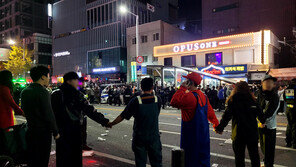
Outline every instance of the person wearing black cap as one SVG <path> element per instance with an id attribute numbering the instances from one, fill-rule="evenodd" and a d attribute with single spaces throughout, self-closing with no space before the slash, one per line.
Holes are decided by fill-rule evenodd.
<path id="1" fill-rule="evenodd" d="M 266 75 L 262 81 L 262 87 L 259 91 L 257 99 L 257 101 L 260 106 L 263 110 L 266 121 L 264 125 L 263 125 L 259 123 L 259 137 L 260 141 L 261 149 L 264 155 L 264 161 L 265 167 L 273 167 L 274 161 L 275 152 L 276 136 L 276 119 L 277 111 L 279 108 L 280 104 L 279 99 L 276 88 L 276 81 L 278 80 L 270 75 Z"/>
<path id="2" fill-rule="evenodd" d="M 52 97 L 52 107 L 56 117 L 57 123 L 61 137 L 60 139 L 56 141 L 56 167 L 65 167 L 69 166 L 74 167 L 82 167 L 82 146 L 81 127 L 83 120 L 83 115 L 85 114 L 90 118 L 103 126 L 108 126 L 109 120 L 104 117 L 104 115 L 96 111 L 94 107 L 88 103 L 88 102 L 78 90 L 78 75 L 74 72 L 69 72 L 64 75 L 64 82 L 61 87 L 57 90 L 53 92 Z"/>
<path id="3" fill-rule="evenodd" d="M 287 88 L 284 93 L 284 100 L 286 101 L 287 105 L 287 109 L 286 113 L 288 122 L 286 133 L 286 146 L 289 147 L 296 149 L 296 100 L 295 96 L 296 88 L 296 79 L 295 77 L 292 81 L 292 82 Z"/>

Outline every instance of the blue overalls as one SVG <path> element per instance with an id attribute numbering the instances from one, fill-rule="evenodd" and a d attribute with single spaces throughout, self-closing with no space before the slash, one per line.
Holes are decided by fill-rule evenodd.
<path id="1" fill-rule="evenodd" d="M 132 144 L 132 148 L 134 152 L 136 164 L 137 167 L 146 167 L 147 159 L 147 155 L 148 153 L 149 160 L 152 167 L 162 167 L 162 155 L 161 151 L 162 149 L 159 132 L 159 117 L 160 111 L 157 102 L 158 100 L 156 96 L 151 96 L 151 98 L 155 98 L 155 102 L 148 104 L 143 104 L 140 96 L 137 96 L 139 103 L 139 110 L 135 113 L 134 117 L 133 138 Z"/>
<path id="2" fill-rule="evenodd" d="M 194 117 L 192 120 L 186 122 L 182 120 L 181 133 L 181 148 L 184 149 L 185 153 L 185 167 L 210 167 L 210 144 L 209 129 L 209 125 L 207 117 L 208 107 L 207 101 L 206 99 L 206 104 L 202 107 L 199 103 L 197 99 L 201 97 L 195 92 L 192 92 L 196 98 L 197 100 L 197 106 Z"/>

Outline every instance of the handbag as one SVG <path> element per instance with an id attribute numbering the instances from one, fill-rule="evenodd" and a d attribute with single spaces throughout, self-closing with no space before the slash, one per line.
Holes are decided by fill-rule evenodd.
<path id="1" fill-rule="evenodd" d="M 22 124 L 13 126 L 3 129 L 0 130 L 0 153 L 7 155 L 13 155 L 21 153 L 26 152 L 27 148 L 26 137 L 26 133 L 28 128 L 26 123 L 24 123 Z"/>

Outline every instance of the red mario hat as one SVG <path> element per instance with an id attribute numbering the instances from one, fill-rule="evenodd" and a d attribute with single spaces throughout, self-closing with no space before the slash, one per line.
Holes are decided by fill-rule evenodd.
<path id="1" fill-rule="evenodd" d="M 184 78 L 189 79 L 196 83 L 197 85 L 201 85 L 200 84 L 202 80 L 202 76 L 201 78 L 200 74 L 193 72 L 187 75 L 188 76 L 183 76 Z"/>

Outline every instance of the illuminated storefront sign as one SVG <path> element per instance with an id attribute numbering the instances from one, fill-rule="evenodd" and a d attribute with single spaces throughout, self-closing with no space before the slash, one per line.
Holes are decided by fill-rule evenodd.
<path id="1" fill-rule="evenodd" d="M 135 82 L 137 79 L 137 63 L 135 62 L 131 62 L 131 78 L 132 82 Z"/>
<path id="2" fill-rule="evenodd" d="M 94 74 L 95 73 L 103 73 L 116 72 L 117 71 L 116 67 L 108 67 L 106 68 L 95 68 L 92 70 Z"/>
<path id="3" fill-rule="evenodd" d="M 63 56 L 70 55 L 70 52 L 68 51 L 62 51 L 64 52 L 59 52 L 54 54 L 54 57 L 58 57 Z"/>
<path id="4" fill-rule="evenodd" d="M 231 74 L 247 73 L 247 66 L 246 64 L 244 65 L 235 65 L 223 66 L 219 66 L 211 65 L 207 67 L 198 68 L 199 71 L 200 69 L 200 71 L 216 75 Z"/>
<path id="5" fill-rule="evenodd" d="M 154 47 L 154 55 L 155 57 L 166 56 L 178 55 L 191 54 L 198 52 L 203 52 L 221 49 L 225 49 L 236 48 L 252 46 L 254 45 L 254 33 L 244 33 L 246 34 L 242 34 L 227 36 L 222 37 L 207 39 L 194 41 L 175 44 L 166 45 L 158 46 Z"/>

